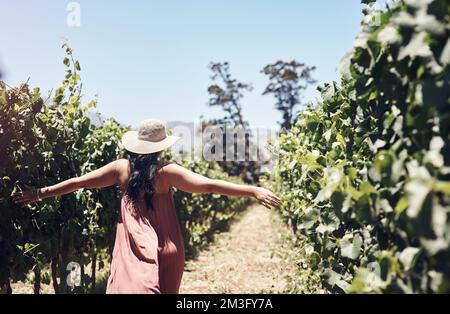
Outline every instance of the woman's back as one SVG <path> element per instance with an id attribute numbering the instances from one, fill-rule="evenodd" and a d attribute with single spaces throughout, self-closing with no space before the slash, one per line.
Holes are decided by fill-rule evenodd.
<path id="1" fill-rule="evenodd" d="M 152 200 L 152 208 L 148 208 L 143 197 L 133 202 L 125 193 L 122 198 L 120 216 L 117 226 L 116 237 L 110 276 L 108 282 L 107 293 L 178 293 L 184 268 L 184 260 L 185 256 L 183 239 L 180 228 L 169 185 L 163 169 L 169 163 L 160 161 L 154 181 L 154 192 Z M 127 182 L 131 172 L 130 165 L 123 169 L 125 182 Z"/>
<path id="2" fill-rule="evenodd" d="M 167 174 L 163 169 L 172 163 L 168 161 L 158 161 L 156 175 L 154 179 L 154 187 L 155 193 L 161 194 L 168 193 L 170 189 L 170 185 L 168 181 Z M 130 161 L 127 159 L 118 159 L 117 164 L 119 175 L 119 185 L 122 191 L 126 191 L 126 190 L 132 170 Z"/>

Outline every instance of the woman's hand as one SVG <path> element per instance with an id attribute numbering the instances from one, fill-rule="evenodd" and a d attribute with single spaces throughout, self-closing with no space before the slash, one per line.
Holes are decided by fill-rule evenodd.
<path id="1" fill-rule="evenodd" d="M 281 206 L 281 201 L 274 193 L 267 189 L 260 187 L 255 187 L 254 196 L 259 202 L 261 204 L 266 207 L 270 209 L 272 207 L 270 206 L 279 207 Z"/>
<path id="2" fill-rule="evenodd" d="M 40 190 L 38 189 L 30 189 L 30 190 L 18 192 L 12 195 L 14 203 L 24 206 L 34 202 L 42 200 L 41 199 L 40 194 Z"/>

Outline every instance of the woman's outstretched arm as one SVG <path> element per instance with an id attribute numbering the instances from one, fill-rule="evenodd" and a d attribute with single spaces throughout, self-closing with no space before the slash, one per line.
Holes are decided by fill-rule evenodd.
<path id="1" fill-rule="evenodd" d="M 40 200 L 51 197 L 68 194 L 82 188 L 100 188 L 118 184 L 120 179 L 121 171 L 123 168 L 123 160 L 117 160 L 106 165 L 98 169 L 79 177 L 66 180 L 52 186 L 15 193 L 13 197 L 14 202 L 24 205 Z"/>
<path id="2" fill-rule="evenodd" d="M 164 167 L 164 171 L 167 175 L 168 181 L 168 185 L 189 193 L 201 193 L 199 194 L 214 193 L 230 196 L 235 196 L 254 197 L 263 205 L 269 208 L 272 206 L 279 207 L 280 205 L 280 199 L 272 192 L 264 188 L 253 186 L 236 184 L 221 180 L 214 180 L 195 173 L 177 164 L 170 164 Z"/>

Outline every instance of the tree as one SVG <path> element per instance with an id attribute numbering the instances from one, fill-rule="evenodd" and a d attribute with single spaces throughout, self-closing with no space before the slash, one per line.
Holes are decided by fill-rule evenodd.
<path id="1" fill-rule="evenodd" d="M 208 87 L 208 92 L 210 96 L 208 103 L 209 107 L 220 107 L 225 113 L 225 117 L 218 119 L 214 119 L 202 122 L 202 129 L 212 125 L 221 127 L 223 134 L 223 158 L 218 163 L 226 173 L 232 176 L 240 176 L 245 182 L 250 183 L 258 182 L 259 174 L 261 166 L 259 162 L 250 161 L 250 155 L 252 147 L 251 142 L 251 132 L 249 126 L 249 122 L 244 119 L 242 111 L 241 101 L 244 95 L 243 92 L 252 90 L 251 84 L 239 82 L 231 77 L 230 70 L 228 62 L 220 63 L 211 62 L 209 66 L 213 74 L 210 79 L 214 82 L 220 80 L 220 84 L 213 84 Z M 232 134 L 228 138 L 233 138 L 233 134 L 238 128 L 242 128 L 245 134 L 245 161 L 237 161 L 237 143 L 233 140 L 233 144 L 227 143 L 227 134 Z M 227 151 L 229 156 L 234 156 L 233 160 L 227 160 Z"/>
<path id="2" fill-rule="evenodd" d="M 217 106 L 222 108 L 227 115 L 221 119 L 214 120 L 215 124 L 231 125 L 235 127 L 240 126 L 244 127 L 245 129 L 249 127 L 249 123 L 243 119 L 241 100 L 243 96 L 243 92 L 252 90 L 251 84 L 242 83 L 237 81 L 236 79 L 232 79 L 229 68 L 229 62 L 219 63 L 212 63 L 208 66 L 214 74 L 210 77 L 214 81 L 219 79 L 222 81 L 223 87 L 217 84 L 213 84 L 208 87 L 208 92 L 210 96 L 209 103 L 208 101 L 209 106 L 213 107 Z"/>
<path id="3" fill-rule="evenodd" d="M 283 118 L 282 122 L 280 123 L 282 129 L 290 129 L 295 122 L 298 112 L 297 108 L 302 105 L 301 100 L 303 91 L 307 89 L 309 85 L 315 84 L 317 81 L 312 78 L 311 73 L 317 68 L 307 66 L 303 63 L 299 63 L 294 60 L 290 62 L 281 61 L 265 66 L 261 72 L 268 76 L 270 81 L 263 94 L 264 95 L 273 94 L 276 99 L 276 109 L 282 112 Z"/>

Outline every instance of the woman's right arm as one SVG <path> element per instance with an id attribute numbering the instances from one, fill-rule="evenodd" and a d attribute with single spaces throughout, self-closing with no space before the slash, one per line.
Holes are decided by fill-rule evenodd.
<path id="1" fill-rule="evenodd" d="M 79 177 L 69 179 L 56 184 L 55 185 L 16 193 L 13 197 L 14 201 L 19 204 L 26 205 L 33 202 L 47 198 L 57 196 L 69 194 L 82 188 L 92 189 L 105 187 L 118 184 L 120 183 L 120 177 L 127 162 L 123 159 L 114 161 L 98 169 Z"/>
<path id="2" fill-rule="evenodd" d="M 281 203 L 279 198 L 272 192 L 264 188 L 253 186 L 236 184 L 221 180 L 211 179 L 193 172 L 183 167 L 176 164 L 170 164 L 164 167 L 164 171 L 168 180 L 168 185 L 189 193 L 198 193 L 200 194 L 215 193 L 228 196 L 234 196 L 255 197 L 260 203 L 268 208 L 272 206 L 279 207 Z"/>

